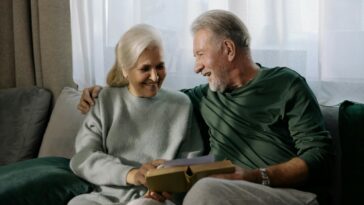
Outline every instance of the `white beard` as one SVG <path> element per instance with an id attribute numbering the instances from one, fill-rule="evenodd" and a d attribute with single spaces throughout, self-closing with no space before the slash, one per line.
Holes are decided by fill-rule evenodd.
<path id="1" fill-rule="evenodd" d="M 215 80 L 209 81 L 209 89 L 214 92 L 224 92 L 226 89 L 226 84 L 219 80 L 213 79 Z"/>

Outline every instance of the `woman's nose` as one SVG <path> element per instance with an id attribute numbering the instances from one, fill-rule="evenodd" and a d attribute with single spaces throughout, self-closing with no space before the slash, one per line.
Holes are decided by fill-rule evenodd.
<path id="1" fill-rule="evenodd" d="M 155 82 L 158 81 L 159 77 L 158 73 L 157 73 L 156 69 L 151 69 L 150 79 Z"/>

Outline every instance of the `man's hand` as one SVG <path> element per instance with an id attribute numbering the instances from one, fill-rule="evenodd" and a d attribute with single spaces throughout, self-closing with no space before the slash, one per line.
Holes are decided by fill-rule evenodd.
<path id="1" fill-rule="evenodd" d="M 243 180 L 258 183 L 260 183 L 260 174 L 258 170 L 255 170 L 245 169 L 235 165 L 235 171 L 234 173 L 220 174 L 210 175 L 210 177 L 233 180 Z"/>
<path id="2" fill-rule="evenodd" d="M 95 85 L 95 86 L 87 88 L 84 89 L 81 96 L 80 101 L 77 107 L 81 112 L 82 114 L 86 114 L 94 104 L 94 99 L 98 97 L 98 95 L 102 88 L 101 86 Z"/>
<path id="3" fill-rule="evenodd" d="M 268 176 L 270 181 L 270 186 L 277 187 L 292 187 L 304 184 L 308 178 L 309 172 L 308 166 L 305 161 L 298 157 L 295 157 L 290 160 L 286 162 L 266 167 Z M 220 178 L 234 180 L 244 180 L 257 183 L 262 183 L 262 177 L 259 169 L 246 169 L 236 166 L 235 173 L 227 174 L 221 174 L 211 175 L 211 177 L 215 177 Z"/>
<path id="4" fill-rule="evenodd" d="M 165 162 L 165 160 L 159 159 L 158 160 L 154 160 L 146 163 L 141 165 L 141 167 L 137 169 L 133 169 L 130 171 L 129 172 L 127 176 L 127 183 L 135 185 L 142 185 L 146 186 L 146 177 L 145 179 L 146 173 L 150 170 L 155 169 L 161 164 Z"/>

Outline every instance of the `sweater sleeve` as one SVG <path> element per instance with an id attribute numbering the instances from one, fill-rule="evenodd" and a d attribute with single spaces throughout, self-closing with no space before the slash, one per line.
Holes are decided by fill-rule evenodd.
<path id="1" fill-rule="evenodd" d="M 298 151 L 298 156 L 306 162 L 309 168 L 309 172 L 311 180 L 316 179 L 323 179 L 330 174 L 328 174 L 333 161 L 332 144 L 330 134 L 325 130 L 323 117 L 318 104 L 314 95 L 308 86 L 306 82 L 302 77 L 298 77 L 291 85 L 287 96 L 285 108 L 290 132 L 293 138 L 295 146 Z"/>
<path id="2" fill-rule="evenodd" d="M 97 185 L 109 185 L 126 186 L 127 184 L 126 179 L 127 173 L 134 167 L 122 164 L 119 158 L 107 154 L 106 139 L 105 133 L 103 131 L 105 125 L 101 110 L 100 96 L 95 105 L 87 115 L 76 137 L 75 148 L 77 153 L 71 158 L 70 166 L 73 172 L 77 175 Z"/>
<path id="3" fill-rule="evenodd" d="M 193 106 L 194 119 L 192 120 L 197 123 L 198 127 L 195 129 L 199 129 L 199 132 L 203 141 L 203 153 L 204 155 L 209 153 L 210 151 L 210 139 L 209 141 L 210 136 L 208 132 L 210 130 L 209 129 L 202 116 L 200 110 L 200 103 L 203 97 L 205 97 L 207 93 L 208 89 L 208 84 L 203 84 L 205 85 L 200 85 L 193 88 L 187 89 L 182 89 L 181 92 L 182 92 L 188 96 Z M 197 124 L 195 124 L 191 126 L 195 126 Z"/>
<path id="4" fill-rule="evenodd" d="M 186 131 L 186 135 L 180 146 L 178 153 L 176 157 L 177 158 L 190 158 L 198 156 L 200 156 L 204 153 L 203 150 L 203 142 L 199 128 L 194 115 L 192 105 L 190 105 L 188 120 L 188 125 Z"/>

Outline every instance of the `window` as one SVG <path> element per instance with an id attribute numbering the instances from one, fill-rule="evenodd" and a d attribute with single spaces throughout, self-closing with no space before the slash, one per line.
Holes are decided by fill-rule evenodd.
<path id="1" fill-rule="evenodd" d="M 165 58 L 168 75 L 163 86 L 175 90 L 194 86 L 206 82 L 204 78 L 193 72 L 192 38 L 189 27 L 194 18 L 203 12 L 212 9 L 223 9 L 232 11 L 245 22 L 252 36 L 252 51 L 255 61 L 267 67 L 284 66 L 290 67 L 306 77 L 319 100 L 323 104 L 336 104 L 345 99 L 357 101 L 364 101 L 364 93 L 358 95 L 364 88 L 364 60 L 362 56 L 364 52 L 364 0 L 320 0 L 297 0 L 293 1 L 285 0 L 272 1 L 267 0 L 165 0 L 71 0 L 72 37 L 73 41 L 73 59 L 74 79 L 80 88 L 96 84 L 105 85 L 106 74 L 114 62 L 114 47 L 122 34 L 133 25 L 139 23 L 145 23 L 153 25 L 161 31 L 165 45 Z"/>

